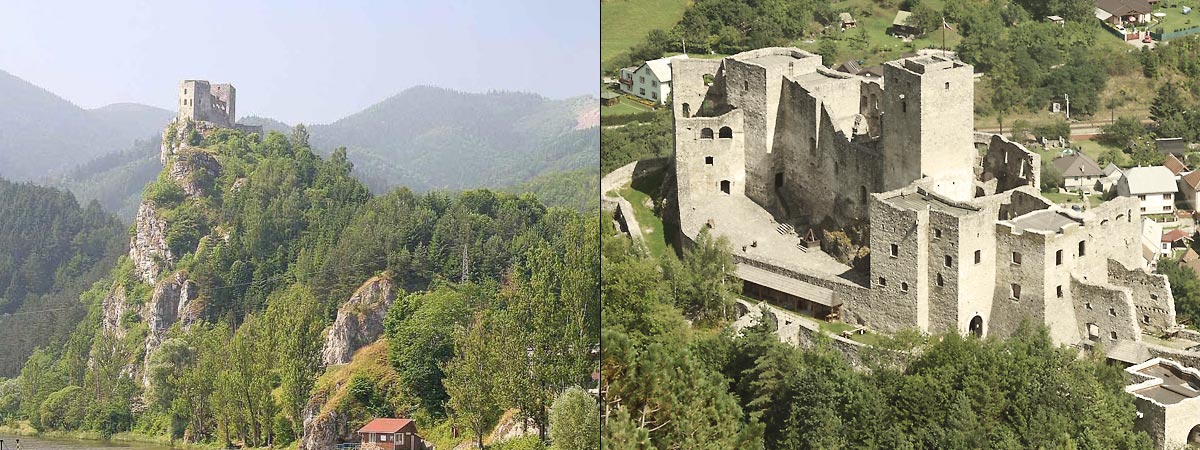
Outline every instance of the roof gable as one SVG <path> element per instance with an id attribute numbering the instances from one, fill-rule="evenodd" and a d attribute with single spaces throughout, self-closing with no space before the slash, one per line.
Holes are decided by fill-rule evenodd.
<path id="1" fill-rule="evenodd" d="M 1083 154 L 1074 154 L 1057 158 L 1052 161 L 1053 165 L 1062 173 L 1064 177 L 1070 177 L 1103 176 L 1104 172 L 1095 161 Z"/>
<path id="2" fill-rule="evenodd" d="M 638 68 L 639 72 L 644 67 L 661 83 L 666 83 L 670 82 L 672 77 L 671 72 L 671 61 L 675 59 L 689 59 L 688 55 L 684 54 L 647 61 L 643 65 Z"/>
<path id="3" fill-rule="evenodd" d="M 1163 166 L 1172 172 L 1173 175 L 1177 175 L 1189 169 L 1187 167 L 1185 164 L 1172 154 L 1168 154 L 1164 159 Z"/>
<path id="4" fill-rule="evenodd" d="M 1146 0 L 1096 0 L 1096 7 L 1112 15 L 1121 16 L 1139 14 L 1147 14 L 1151 12 L 1152 8 Z"/>
<path id="5" fill-rule="evenodd" d="M 357 433 L 395 433 L 406 427 L 412 422 L 411 419 L 385 418 L 376 418 L 358 430 Z"/>
<path id="6" fill-rule="evenodd" d="M 1187 185 L 1194 189 L 1200 190 L 1200 170 L 1195 170 L 1197 171 L 1192 171 L 1184 175 L 1182 179 Z"/>
<path id="7" fill-rule="evenodd" d="M 1135 195 L 1159 193 L 1171 193 L 1177 191 L 1174 175 L 1167 168 L 1160 166 L 1153 166 L 1151 167 L 1136 167 L 1126 170 L 1121 182 L 1126 184 L 1131 195 Z"/>

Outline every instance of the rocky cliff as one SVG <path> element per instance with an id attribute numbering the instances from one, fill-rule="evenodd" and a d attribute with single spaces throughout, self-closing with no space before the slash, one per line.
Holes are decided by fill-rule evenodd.
<path id="1" fill-rule="evenodd" d="M 139 208 L 134 223 L 134 233 L 130 240 L 129 256 L 133 262 L 138 277 L 144 282 L 151 285 L 155 284 L 159 273 L 169 268 L 174 262 L 174 256 L 167 245 L 166 238 L 167 222 L 159 215 L 152 202 L 144 201 Z"/>
<path id="2" fill-rule="evenodd" d="M 395 301 L 395 289 L 387 274 L 373 277 L 360 286 L 350 298 L 339 309 L 336 320 L 328 329 L 322 353 L 322 357 L 324 365 L 337 365 L 349 363 L 356 350 L 377 340 L 383 334 L 383 322 L 388 309 Z"/>

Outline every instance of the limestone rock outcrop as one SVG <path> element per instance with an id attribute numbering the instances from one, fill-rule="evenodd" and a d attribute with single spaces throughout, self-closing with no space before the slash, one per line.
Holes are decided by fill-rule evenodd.
<path id="1" fill-rule="evenodd" d="M 152 202 L 144 201 L 138 210 L 134 223 L 134 234 L 131 238 L 129 255 L 134 265 L 136 274 L 144 282 L 152 285 L 156 284 L 158 273 L 171 267 L 175 259 L 166 242 L 167 222 L 159 215 Z"/>
<path id="2" fill-rule="evenodd" d="M 383 334 L 383 324 L 387 311 L 394 302 L 396 293 L 393 284 L 386 275 L 379 275 L 371 278 L 358 288 L 348 301 L 340 307 L 335 321 L 327 330 L 325 343 L 322 352 L 322 360 L 325 365 L 338 365 L 348 363 L 356 350 L 377 340 Z"/>
<path id="3" fill-rule="evenodd" d="M 121 323 L 123 317 L 126 313 L 128 309 L 126 292 L 123 286 L 118 285 L 114 285 L 102 303 L 102 328 L 105 332 L 112 333 L 119 340 L 124 339 L 126 332 Z"/>
<path id="4" fill-rule="evenodd" d="M 325 396 L 313 396 L 309 401 L 302 412 L 303 422 L 303 434 L 299 443 L 299 450 L 325 450 L 333 448 L 341 441 L 341 436 L 346 426 L 346 416 L 335 410 L 322 413 L 322 409 L 326 402 Z"/>
<path id="5" fill-rule="evenodd" d="M 185 328 L 199 321 L 202 309 L 195 301 L 199 288 L 181 272 L 177 272 L 164 279 L 156 285 L 150 301 L 143 306 L 141 313 L 148 326 L 148 333 L 145 343 L 145 361 L 148 363 L 152 354 L 162 343 L 166 339 L 168 330 L 177 322 L 182 324 Z"/>
<path id="6" fill-rule="evenodd" d="M 170 167 L 169 176 L 179 184 L 187 195 L 193 197 L 207 195 L 207 190 L 213 180 L 221 175 L 221 167 L 218 161 L 208 152 L 192 148 L 187 148 L 191 151 L 182 151 L 178 152 Z"/>

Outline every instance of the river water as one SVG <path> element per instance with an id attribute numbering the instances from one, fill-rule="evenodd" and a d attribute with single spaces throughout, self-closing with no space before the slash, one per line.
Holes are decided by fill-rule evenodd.
<path id="1" fill-rule="evenodd" d="M 20 440 L 21 450 L 119 450 L 123 449 L 130 450 L 169 450 L 169 447 L 151 444 L 116 442 L 94 441 L 88 440 L 50 439 L 16 436 L 0 434 L 0 439 L 3 443 L 3 450 L 16 450 L 16 439 Z"/>

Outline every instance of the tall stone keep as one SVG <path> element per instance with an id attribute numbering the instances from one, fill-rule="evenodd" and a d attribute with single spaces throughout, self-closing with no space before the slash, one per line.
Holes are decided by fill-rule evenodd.
<path id="1" fill-rule="evenodd" d="M 230 84 L 211 84 L 205 80 L 185 80 L 180 83 L 179 100 L 179 118 L 210 122 L 225 127 L 235 128 L 236 114 L 236 89 Z"/>
<path id="2" fill-rule="evenodd" d="M 973 67 L 935 54 L 888 62 L 883 66 L 886 88 L 882 97 L 882 153 L 884 161 L 884 191 L 901 188 L 918 179 L 928 177 L 934 180 L 936 190 L 942 195 L 954 200 L 969 200 L 973 195 L 972 183 L 975 150 L 973 144 L 973 98 L 974 94 Z"/>

